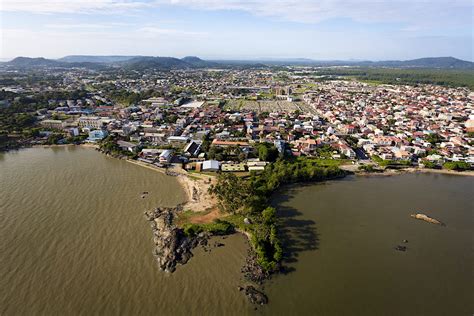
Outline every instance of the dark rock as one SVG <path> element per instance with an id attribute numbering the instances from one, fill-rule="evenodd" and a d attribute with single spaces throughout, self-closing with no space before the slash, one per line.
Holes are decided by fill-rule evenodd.
<path id="1" fill-rule="evenodd" d="M 241 271 L 246 279 L 255 283 L 260 284 L 265 280 L 269 278 L 271 274 L 267 271 L 264 271 L 257 261 L 257 257 L 251 247 L 249 247 L 245 265 L 242 267 Z"/>
<path id="2" fill-rule="evenodd" d="M 200 244 L 206 244 L 209 236 L 206 234 L 196 237 L 190 237 L 185 235 L 183 230 L 175 226 L 173 223 L 174 216 L 176 212 L 181 210 L 181 206 L 174 208 L 158 208 L 152 211 L 145 212 L 145 216 L 149 220 L 152 227 L 153 235 L 153 239 L 155 246 L 153 253 L 161 270 L 169 272 L 174 272 L 177 264 L 184 264 L 188 262 L 193 255 L 191 250 Z M 202 240 L 206 238 L 206 242 Z"/>
<path id="3" fill-rule="evenodd" d="M 406 246 L 397 245 L 395 248 L 395 250 L 404 252 L 405 250 L 406 252 L 407 248 Z"/>
<path id="4" fill-rule="evenodd" d="M 268 299 L 266 295 L 262 292 L 256 289 L 255 287 L 251 286 L 247 286 L 245 289 L 245 294 L 252 304 L 263 305 L 268 303 Z"/>

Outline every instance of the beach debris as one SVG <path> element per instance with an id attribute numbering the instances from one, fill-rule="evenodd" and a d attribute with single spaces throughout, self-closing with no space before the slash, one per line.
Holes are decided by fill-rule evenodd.
<path id="1" fill-rule="evenodd" d="M 244 220 L 244 224 L 248 225 L 252 224 L 251 220 L 249 218 L 245 217 Z"/>
<path id="2" fill-rule="evenodd" d="M 409 240 L 405 239 L 401 242 L 406 243 L 408 243 L 408 241 Z"/>
<path id="3" fill-rule="evenodd" d="M 427 215 L 420 213 L 416 213 L 418 214 L 412 214 L 410 215 L 411 217 L 416 219 L 425 221 L 426 222 L 443 226 L 445 226 L 445 224 L 436 219 L 432 218 Z"/>

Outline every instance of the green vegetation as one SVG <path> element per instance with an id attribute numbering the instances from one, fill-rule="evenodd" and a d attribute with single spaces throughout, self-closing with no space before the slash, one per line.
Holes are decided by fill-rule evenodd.
<path id="1" fill-rule="evenodd" d="M 130 158 L 135 159 L 137 158 L 137 154 L 126 150 L 122 150 L 117 143 L 117 141 L 116 137 L 109 135 L 101 141 L 99 142 L 99 146 L 100 150 L 107 154 L 114 156 L 125 156 Z"/>
<path id="2" fill-rule="evenodd" d="M 348 68 L 344 69 L 341 68 L 337 69 L 324 69 L 319 71 L 314 75 L 341 76 L 352 77 L 358 80 L 375 83 L 394 84 L 406 84 L 410 85 L 423 84 L 433 84 L 445 86 L 460 87 L 467 87 L 474 90 L 474 72 L 470 70 L 429 69 L 406 69 L 384 68 Z M 330 77 L 326 79 L 334 79 Z"/>
<path id="3" fill-rule="evenodd" d="M 372 161 L 373 160 L 379 164 L 380 166 L 390 168 L 396 168 L 407 167 L 411 166 L 411 161 L 407 160 L 385 160 L 380 157 L 376 155 L 375 155 L 373 156 L 372 157 Z"/>
<path id="4" fill-rule="evenodd" d="M 5 104 L 0 107 L 0 151 L 18 148 L 30 138 L 38 135 L 39 130 L 36 126 L 37 121 L 36 112 L 40 111 L 52 110 L 59 105 L 55 103 L 49 103 L 49 100 L 56 100 L 79 99 L 87 97 L 87 91 L 82 90 L 62 91 L 45 91 L 31 95 L 23 94 L 0 90 L 0 98 Z M 56 144 L 59 139 L 55 136 L 46 142 L 49 144 Z"/>
<path id="5" fill-rule="evenodd" d="M 232 224 L 226 221 L 215 219 L 213 223 L 200 224 L 196 224 L 188 223 L 183 225 L 184 233 L 188 236 L 195 236 L 202 232 L 208 232 L 214 235 L 225 235 L 234 232 L 234 228 Z"/>
<path id="6" fill-rule="evenodd" d="M 243 152 L 241 148 L 237 146 L 230 146 L 225 148 L 214 146 L 210 146 L 209 149 L 207 153 L 207 157 L 210 159 L 215 159 L 221 161 L 242 161 L 246 159 L 247 155 Z M 209 145 L 205 144 L 205 148 Z M 204 151 L 203 147 L 202 150 Z"/>
<path id="7" fill-rule="evenodd" d="M 258 156 L 261 161 L 265 161 L 274 162 L 278 157 L 279 153 L 277 149 L 274 145 L 267 143 L 260 143 L 257 147 L 258 152 Z"/>
<path id="8" fill-rule="evenodd" d="M 358 168 L 358 170 L 367 172 L 371 173 L 369 172 L 377 172 L 381 171 L 377 169 L 372 165 L 360 165 Z"/>
<path id="9" fill-rule="evenodd" d="M 426 141 L 430 142 L 432 145 L 436 145 L 438 143 L 442 142 L 443 138 L 438 134 L 434 133 L 433 134 L 429 134 L 426 138 Z"/>
<path id="10" fill-rule="evenodd" d="M 51 133 L 53 134 L 49 135 L 45 143 L 47 145 L 52 145 L 59 144 L 65 142 L 65 139 L 63 142 L 64 136 L 60 133 Z"/>
<path id="11" fill-rule="evenodd" d="M 132 92 L 122 89 L 113 89 L 108 96 L 110 99 L 122 105 L 127 106 L 137 104 L 142 100 L 149 98 L 153 94 L 149 91 L 141 93 Z"/>
<path id="12" fill-rule="evenodd" d="M 343 159 L 331 159 L 333 158 L 328 159 L 316 158 L 311 158 L 311 160 L 317 164 L 317 165 L 322 167 L 339 166 L 347 163 L 351 160 Z"/>
<path id="13" fill-rule="evenodd" d="M 325 143 L 324 145 L 317 147 L 316 152 L 317 156 L 322 158 L 329 159 L 332 157 L 334 150 L 330 145 L 326 144 Z"/>
<path id="14" fill-rule="evenodd" d="M 439 166 L 434 162 L 428 160 L 424 160 L 423 163 L 424 167 L 430 169 L 439 169 Z"/>
<path id="15" fill-rule="evenodd" d="M 469 164 L 465 162 L 459 162 L 461 161 L 456 162 L 452 161 L 454 162 L 447 162 L 443 164 L 443 168 L 450 170 L 458 171 L 462 171 L 469 170 L 471 169 L 470 164 Z"/>

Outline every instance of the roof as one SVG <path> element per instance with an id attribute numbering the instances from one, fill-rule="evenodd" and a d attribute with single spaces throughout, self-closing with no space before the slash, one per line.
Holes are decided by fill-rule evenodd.
<path id="1" fill-rule="evenodd" d="M 219 168 L 219 162 L 215 160 L 207 160 L 203 162 L 202 167 L 203 171 L 205 169 L 213 169 L 218 170 Z"/>
<path id="2" fill-rule="evenodd" d="M 221 146 L 249 146 L 249 144 L 248 142 L 236 141 L 225 141 L 214 139 L 212 143 L 212 145 Z"/>
<path id="3" fill-rule="evenodd" d="M 200 148 L 200 145 L 197 143 L 193 141 L 192 141 L 185 147 L 184 151 L 189 153 L 193 155 L 197 154 Z"/>
<path id="4" fill-rule="evenodd" d="M 193 102 L 186 103 L 182 105 L 181 106 L 181 107 L 186 108 L 200 108 L 204 103 L 204 101 L 191 101 Z"/>
<path id="5" fill-rule="evenodd" d="M 180 141 L 187 142 L 189 139 L 189 137 L 183 136 L 169 136 L 168 139 L 170 141 Z"/>
<path id="6" fill-rule="evenodd" d="M 250 171 L 262 171 L 266 168 L 263 166 L 249 166 L 248 169 Z"/>

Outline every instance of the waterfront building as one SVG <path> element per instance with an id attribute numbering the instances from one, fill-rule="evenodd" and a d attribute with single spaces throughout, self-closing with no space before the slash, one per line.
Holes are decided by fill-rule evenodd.
<path id="1" fill-rule="evenodd" d="M 95 142 L 99 141 L 103 139 L 108 135 L 107 131 L 103 130 L 94 130 L 89 132 L 89 135 L 87 140 L 90 142 Z"/>
<path id="2" fill-rule="evenodd" d="M 44 120 L 40 122 L 41 125 L 46 128 L 57 129 L 62 129 L 63 125 L 63 121 L 59 120 Z"/>
<path id="3" fill-rule="evenodd" d="M 202 171 L 219 171 L 219 161 L 215 160 L 207 160 L 202 163 Z"/>
<path id="4" fill-rule="evenodd" d="M 169 163 L 171 159 L 173 156 L 173 150 L 172 150 L 166 149 L 168 150 L 164 150 L 159 156 L 159 161 L 162 163 Z"/>

